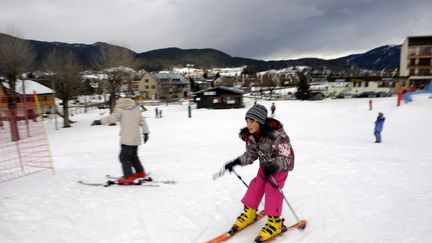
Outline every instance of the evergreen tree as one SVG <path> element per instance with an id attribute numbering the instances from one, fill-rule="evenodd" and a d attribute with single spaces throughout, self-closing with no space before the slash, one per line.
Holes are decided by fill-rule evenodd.
<path id="1" fill-rule="evenodd" d="M 84 94 L 87 95 L 91 95 L 95 94 L 95 88 L 93 88 L 90 84 L 91 80 L 87 79 L 86 79 L 84 83 Z"/>
<path id="2" fill-rule="evenodd" d="M 309 99 L 311 95 L 310 92 L 310 86 L 308 82 L 307 77 L 302 73 L 300 73 L 299 76 L 299 82 L 297 85 L 297 91 L 296 95 L 297 99 L 304 100 L 305 100 Z"/>
<path id="3" fill-rule="evenodd" d="M 189 77 L 190 88 L 191 92 L 197 92 L 198 90 L 198 88 L 193 78 L 191 77 Z"/>
<path id="4" fill-rule="evenodd" d="M 217 73 L 216 74 L 213 80 L 217 80 L 220 76 L 219 72 Z"/>

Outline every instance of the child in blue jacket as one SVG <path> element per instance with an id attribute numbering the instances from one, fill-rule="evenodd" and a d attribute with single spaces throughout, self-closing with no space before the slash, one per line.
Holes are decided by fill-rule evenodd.
<path id="1" fill-rule="evenodd" d="M 374 134 L 376 139 L 375 143 L 381 143 L 381 132 L 382 132 L 385 119 L 385 118 L 382 112 L 380 112 L 379 111 L 378 116 L 375 122 Z"/>

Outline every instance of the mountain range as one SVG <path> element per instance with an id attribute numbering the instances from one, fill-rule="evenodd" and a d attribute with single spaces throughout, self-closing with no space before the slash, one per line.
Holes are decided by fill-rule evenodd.
<path id="1" fill-rule="evenodd" d="M 393 69 L 398 68 L 399 64 L 401 45 L 386 45 L 372 49 L 364 53 L 350 55 L 334 59 L 305 58 L 284 60 L 272 60 L 268 61 L 239 57 L 233 57 L 221 51 L 209 48 L 203 49 L 182 49 L 173 47 L 148 51 L 140 53 L 136 53 L 130 50 L 136 57 L 140 64 L 139 68 L 142 68 L 148 71 L 166 70 L 175 66 L 184 66 L 187 64 L 194 64 L 194 68 L 231 67 L 236 67 L 246 65 L 248 71 L 255 72 L 272 69 L 281 69 L 290 66 L 309 66 L 316 69 L 326 68 L 335 71 L 342 71 L 351 70 L 354 68 L 372 70 Z M 88 69 L 92 68 L 91 60 L 98 52 L 101 46 L 106 45 L 110 45 L 116 48 L 125 48 L 120 46 L 115 46 L 107 43 L 99 42 L 92 44 L 73 44 L 58 42 L 50 42 L 31 40 L 24 40 L 29 42 L 33 47 L 36 53 L 34 68 L 37 69 L 41 68 L 41 64 L 46 57 L 51 51 L 56 50 L 62 52 L 71 51 L 76 55 L 79 62 L 84 68 Z M 19 38 L 0 33 L 0 42 L 5 41 L 10 41 Z"/>

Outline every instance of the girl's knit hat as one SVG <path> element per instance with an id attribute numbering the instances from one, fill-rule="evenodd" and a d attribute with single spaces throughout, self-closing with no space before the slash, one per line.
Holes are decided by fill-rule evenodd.
<path id="1" fill-rule="evenodd" d="M 267 117 L 267 110 L 265 106 L 258 104 L 256 104 L 248 110 L 245 116 L 245 119 L 248 118 L 256 121 L 262 125 L 264 125 L 266 121 Z"/>

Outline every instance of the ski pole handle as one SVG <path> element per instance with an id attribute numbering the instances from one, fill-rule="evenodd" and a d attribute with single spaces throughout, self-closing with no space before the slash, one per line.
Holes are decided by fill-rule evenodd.
<path id="1" fill-rule="evenodd" d="M 215 180 L 223 176 L 225 173 L 226 172 L 225 167 L 222 167 L 219 171 L 212 175 L 213 180 Z"/>

